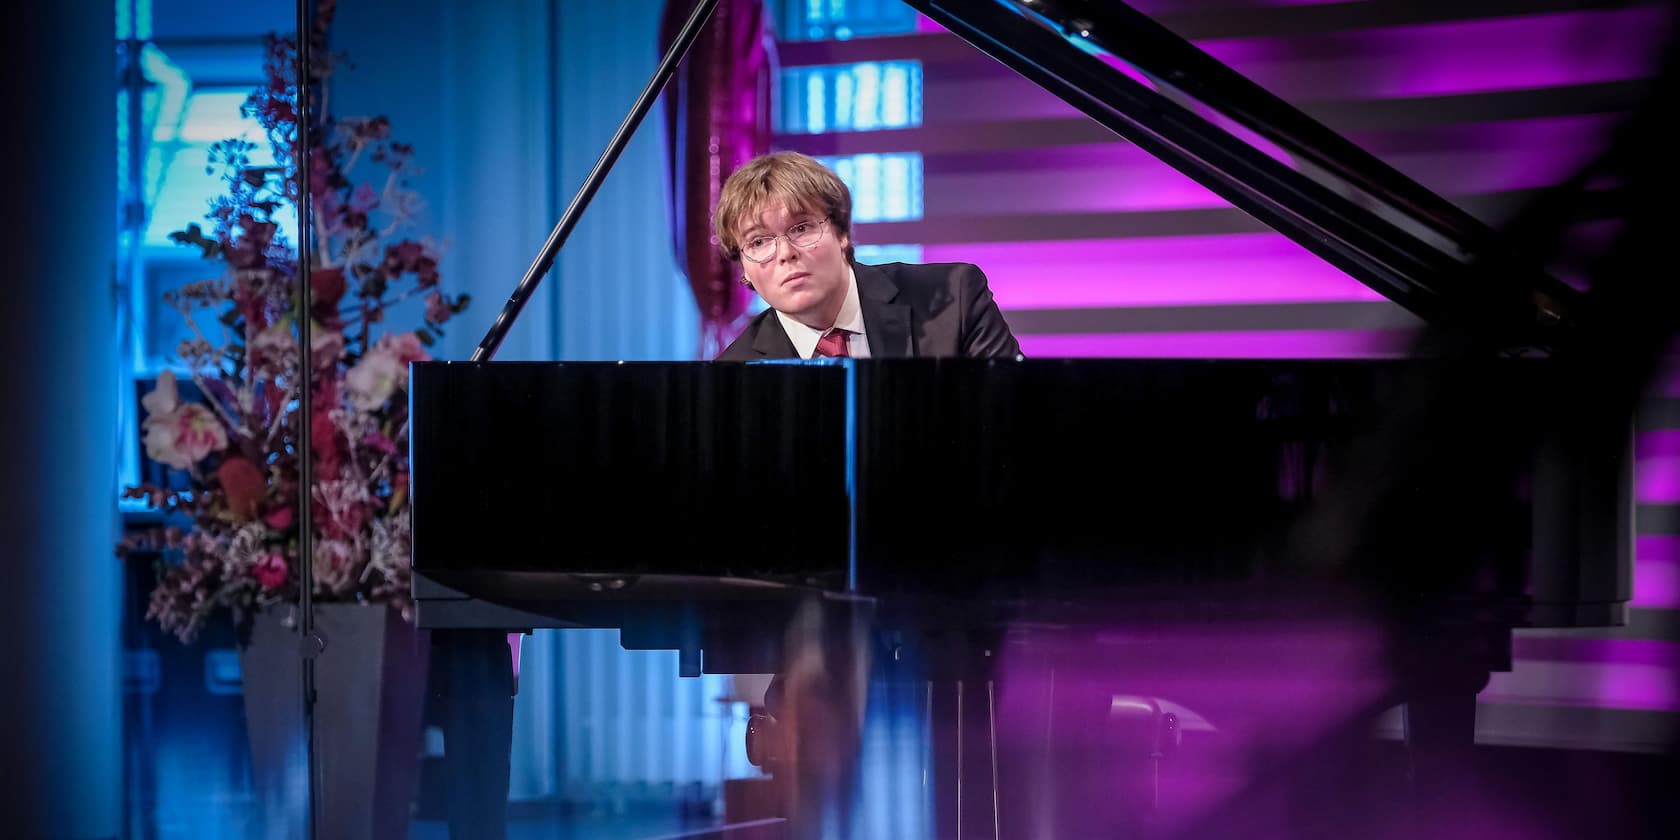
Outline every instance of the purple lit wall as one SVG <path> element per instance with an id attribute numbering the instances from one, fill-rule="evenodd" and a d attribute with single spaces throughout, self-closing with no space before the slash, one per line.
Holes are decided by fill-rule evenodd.
<path id="1" fill-rule="evenodd" d="M 922 219 L 856 226 L 859 243 L 922 245 L 924 261 L 969 260 L 985 269 L 1027 352 L 1043 356 L 1387 356 L 1403 350 L 1407 318 L 1369 289 L 1235 210 L 1196 183 L 1097 126 L 1070 107 L 922 18 L 915 34 L 784 45 L 783 64 L 795 67 L 906 59 L 923 63 L 923 124 L 890 132 L 781 136 L 778 145 L 828 155 L 918 150 L 923 154 Z M 1670 9 L 1660 3 L 1477 17 L 1446 4 L 1268 2 L 1264 0 L 1147 0 L 1133 4 L 1210 53 L 1469 211 L 1496 224 L 1510 217 L 1536 190 L 1558 183 L 1597 150 L 1653 67 Z M 1151 325 L 1124 310 L 1189 305 L 1230 313 L 1222 330 L 1200 329 L 1178 311 Z M 1280 313 L 1278 304 L 1363 303 L 1393 312 L 1331 324 L 1309 306 Z M 1242 324 L 1240 307 L 1269 306 L 1254 324 Z"/>
<path id="2" fill-rule="evenodd" d="M 970 261 L 982 266 L 1027 355 L 1038 357 L 1374 358 L 1405 355 L 1420 323 L 1408 313 L 990 59 L 923 18 L 913 34 L 783 45 L 782 62 L 790 67 L 900 60 L 922 62 L 922 123 L 892 131 L 779 136 L 778 145 L 824 156 L 920 151 L 923 213 L 920 219 L 855 225 L 855 242 L 921 246 L 923 261 Z M 1301 0 L 1134 0 L 1131 4 L 1439 194 L 1493 225 L 1507 221 L 1541 190 L 1562 181 L 1598 150 L 1648 82 L 1669 27 L 1670 3 L 1589 2 L 1520 14 L 1521 5 Z M 1637 444 L 1639 532 L 1631 627 L 1593 632 L 1536 631 L 1519 645 L 1516 670 L 1498 676 L 1483 697 L 1484 732 L 1492 741 L 1525 742 L 1538 726 L 1559 729 L 1572 713 L 1635 715 L 1633 728 L 1581 723 L 1600 740 L 1651 746 L 1654 731 L 1680 735 L 1680 639 L 1670 637 L 1680 598 L 1680 375 L 1657 387 Z M 1588 222 L 1567 234 L 1585 241 L 1604 238 L 1608 224 Z"/>

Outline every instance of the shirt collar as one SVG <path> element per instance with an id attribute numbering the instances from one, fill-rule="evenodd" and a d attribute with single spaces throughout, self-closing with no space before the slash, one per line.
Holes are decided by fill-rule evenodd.
<path id="1" fill-rule="evenodd" d="M 855 335 L 863 335 L 865 331 L 859 299 L 855 270 L 848 263 L 848 288 L 833 329 L 844 330 Z M 786 333 L 801 358 L 809 359 L 813 356 L 817 342 L 831 330 L 815 330 L 777 309 L 776 315 Z"/>

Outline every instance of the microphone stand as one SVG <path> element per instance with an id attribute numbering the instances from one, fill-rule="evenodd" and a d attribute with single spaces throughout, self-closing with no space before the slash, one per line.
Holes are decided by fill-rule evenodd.
<path id="1" fill-rule="evenodd" d="M 306 837 L 319 838 L 319 797 L 320 765 L 317 750 L 315 658 L 325 649 L 325 641 L 314 629 L 313 601 L 312 452 L 312 279 L 311 263 L 313 248 L 310 165 L 310 135 L 315 123 L 311 115 L 310 72 L 314 0 L 297 0 L 296 96 L 298 126 L 296 152 L 293 162 L 297 180 L 299 316 L 299 424 L 297 429 L 299 478 L 298 500 L 299 546 L 299 650 L 301 658 L 301 688 L 306 744 Z"/>
<path id="2" fill-rule="evenodd" d="M 470 358 L 474 362 L 488 361 L 495 353 L 516 318 L 551 267 L 558 253 L 601 184 L 663 88 L 697 37 L 699 32 L 716 7 L 719 0 L 700 0 L 609 143 L 518 284 L 511 296 Z"/>

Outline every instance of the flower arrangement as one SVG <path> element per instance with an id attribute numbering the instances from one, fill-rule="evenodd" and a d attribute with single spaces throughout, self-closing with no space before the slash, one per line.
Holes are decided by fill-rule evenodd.
<path id="1" fill-rule="evenodd" d="M 187 473 L 187 489 L 172 489 L 148 483 L 125 489 L 125 496 L 183 516 L 191 524 L 163 530 L 151 538 L 165 550 L 146 616 L 186 641 L 219 609 L 249 610 L 298 596 L 300 393 L 298 249 L 278 234 L 275 219 L 297 205 L 295 39 L 269 36 L 265 64 L 266 83 L 251 94 L 242 110 L 261 125 L 277 165 L 253 167 L 249 140 L 226 140 L 212 147 L 210 172 L 220 169 L 227 191 L 211 203 L 209 231 L 194 223 L 170 237 L 219 265 L 220 276 L 185 285 L 164 297 L 183 317 L 191 335 L 175 349 L 199 395 L 185 398 L 175 374 L 166 369 L 142 401 L 144 447 L 149 458 Z M 310 123 L 309 177 L 315 234 L 311 258 L 311 389 L 313 594 L 317 600 L 386 603 L 409 613 L 409 536 L 406 392 L 407 363 L 428 358 L 426 349 L 469 300 L 439 289 L 438 258 L 429 243 L 405 237 L 421 205 L 404 178 L 412 169 L 412 147 L 392 140 L 387 118 L 335 119 L 320 113 Z M 344 60 L 323 49 L 332 3 L 321 4 L 309 77 L 314 102 L 334 69 Z M 414 298 L 424 299 L 419 326 L 393 332 L 383 326 L 391 307 Z"/>

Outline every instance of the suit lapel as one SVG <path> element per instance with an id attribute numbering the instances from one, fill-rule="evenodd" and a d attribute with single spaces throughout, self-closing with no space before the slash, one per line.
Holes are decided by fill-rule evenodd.
<path id="1" fill-rule="evenodd" d="M 754 332 L 751 344 L 752 349 L 762 357 L 779 359 L 788 358 L 798 358 L 798 353 L 773 310 L 766 310 L 756 322 L 753 327 Z"/>
<path id="2" fill-rule="evenodd" d="M 859 300 L 871 355 L 878 357 L 913 357 L 915 353 L 911 338 L 911 310 L 908 304 L 897 302 L 898 288 L 888 275 L 878 267 L 853 263 L 859 294 Z"/>

